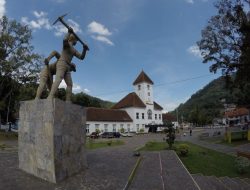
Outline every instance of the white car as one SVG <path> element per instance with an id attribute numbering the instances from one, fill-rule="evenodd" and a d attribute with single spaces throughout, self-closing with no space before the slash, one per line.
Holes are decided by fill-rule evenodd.
<path id="1" fill-rule="evenodd" d="M 121 133 L 121 136 L 124 137 L 131 137 L 134 136 L 130 133 Z"/>

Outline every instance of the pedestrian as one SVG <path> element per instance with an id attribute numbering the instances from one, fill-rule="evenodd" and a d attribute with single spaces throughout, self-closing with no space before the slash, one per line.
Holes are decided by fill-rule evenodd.
<path id="1" fill-rule="evenodd" d="M 190 136 L 192 136 L 192 128 L 190 128 Z"/>

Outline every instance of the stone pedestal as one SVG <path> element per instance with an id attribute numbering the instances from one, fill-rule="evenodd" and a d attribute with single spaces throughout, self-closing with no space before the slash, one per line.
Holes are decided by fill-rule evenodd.
<path id="1" fill-rule="evenodd" d="M 83 107 L 67 102 L 62 101 L 58 99 L 45 99 L 43 100 L 36 100 L 21 102 L 20 109 L 20 120 L 18 144 L 19 164 L 19 168 L 42 179 L 55 183 L 81 171 L 87 166 L 85 146 L 85 134 L 86 112 Z"/>

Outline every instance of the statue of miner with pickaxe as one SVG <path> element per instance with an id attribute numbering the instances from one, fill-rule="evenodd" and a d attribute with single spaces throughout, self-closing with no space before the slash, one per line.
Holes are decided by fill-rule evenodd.
<path id="1" fill-rule="evenodd" d="M 63 79 L 64 79 L 67 86 L 66 89 L 66 101 L 71 101 L 72 90 L 73 84 L 71 76 L 71 63 L 73 56 L 77 57 L 79 59 L 83 60 L 85 57 L 86 53 L 89 49 L 87 45 L 80 39 L 74 31 L 63 19 L 64 16 L 67 16 L 65 15 L 58 17 L 58 18 L 53 24 L 53 25 L 57 23 L 59 20 L 68 30 L 68 32 L 64 38 L 63 42 L 63 46 L 60 58 L 58 60 L 56 66 L 56 75 L 55 80 L 52 85 L 51 90 L 49 94 L 48 99 L 50 99 L 54 98 L 56 92 L 62 80 Z M 82 53 L 79 53 L 74 47 L 76 44 L 78 40 L 83 46 L 83 48 Z"/>

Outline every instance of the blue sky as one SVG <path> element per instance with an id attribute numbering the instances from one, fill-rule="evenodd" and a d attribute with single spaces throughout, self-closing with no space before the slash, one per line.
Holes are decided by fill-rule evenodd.
<path id="1" fill-rule="evenodd" d="M 90 50 L 86 56 L 85 60 L 81 61 L 74 57 L 73 61 L 77 66 L 77 73 L 72 73 L 74 84 L 74 91 L 77 92 L 83 91 L 89 94 L 106 100 L 117 101 L 133 90 L 132 83 L 140 72 L 142 68 L 155 83 L 154 92 L 154 99 L 168 111 L 172 110 L 181 103 L 185 102 L 191 95 L 219 76 L 209 73 L 209 64 L 203 64 L 199 52 L 195 44 L 201 37 L 201 30 L 203 29 L 210 17 L 216 13 L 212 0 L 104 0 L 45 0 L 41 1 L 35 0 L 0 0 L 0 16 L 4 14 L 11 18 L 23 23 L 29 25 L 33 32 L 33 37 L 32 44 L 35 48 L 35 52 L 46 56 L 53 50 L 61 51 L 63 36 L 66 30 L 60 23 L 52 26 L 57 17 L 65 13 L 69 13 L 65 19 L 88 45 Z M 179 82 L 175 82 L 199 76 L 205 76 L 196 79 Z M 78 44 L 76 47 L 80 52 L 83 48 Z"/>

